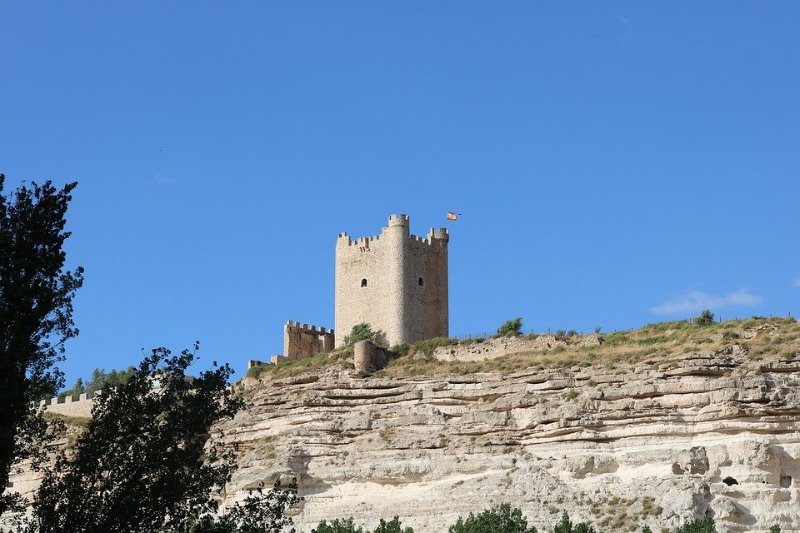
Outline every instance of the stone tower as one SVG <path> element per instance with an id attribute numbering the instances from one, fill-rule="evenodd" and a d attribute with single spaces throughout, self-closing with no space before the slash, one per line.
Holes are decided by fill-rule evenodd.
<path id="1" fill-rule="evenodd" d="M 335 284 L 335 326 L 337 347 L 344 345 L 344 337 L 350 333 L 353 326 L 362 322 L 371 324 L 373 331 L 381 331 L 383 344 L 390 346 L 448 335 L 448 233 L 445 228 L 431 229 L 426 238 L 410 235 L 409 216 L 403 214 L 389 216 L 388 227 L 383 228 L 380 235 L 353 240 L 345 233 L 339 234 L 336 247 Z"/>

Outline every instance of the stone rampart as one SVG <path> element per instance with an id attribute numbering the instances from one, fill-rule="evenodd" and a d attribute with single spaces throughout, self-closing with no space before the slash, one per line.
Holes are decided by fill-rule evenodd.
<path id="1" fill-rule="evenodd" d="M 71 396 L 67 396 L 63 398 L 55 397 L 48 400 L 43 400 L 39 403 L 39 407 L 44 407 L 46 412 L 72 417 L 91 418 L 91 412 L 95 397 L 100 395 L 101 391 L 81 394 L 76 400 Z"/>
<path id="2" fill-rule="evenodd" d="M 535 351 L 544 351 L 560 347 L 566 348 L 570 344 L 552 335 L 541 335 L 536 337 L 518 336 L 491 338 L 480 341 L 469 341 L 447 346 L 436 348 L 432 354 L 435 359 L 443 361 L 478 361 L 496 358 L 515 353 Z M 577 342 L 574 346 L 586 346 L 600 344 L 600 338 L 596 335 L 587 335 Z"/>
<path id="3" fill-rule="evenodd" d="M 310 357 L 319 353 L 333 351 L 335 344 L 335 337 L 334 330 L 328 330 L 324 327 L 317 328 L 315 325 L 302 324 L 289 320 L 284 327 L 284 351 L 283 356 L 288 359 L 296 359 Z"/>

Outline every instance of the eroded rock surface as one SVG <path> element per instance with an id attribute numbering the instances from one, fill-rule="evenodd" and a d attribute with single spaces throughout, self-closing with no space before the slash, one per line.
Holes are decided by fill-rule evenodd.
<path id="1" fill-rule="evenodd" d="M 800 360 L 751 361 L 733 349 L 728 352 L 690 355 L 669 362 L 598 368 L 584 367 L 556 370 L 397 378 L 358 377 L 352 372 L 332 368 L 295 377 L 243 381 L 238 387 L 248 398 L 248 408 L 223 425 L 225 445 L 237 448 L 240 467 L 227 488 L 227 502 L 243 497 L 248 489 L 281 476 L 297 476 L 304 503 L 295 519 L 301 531 L 308 531 L 322 519 L 353 516 L 357 522 L 373 527 L 379 518 L 397 515 L 418 532 L 443 531 L 461 515 L 479 511 L 494 503 L 509 502 L 521 508 L 535 526 L 550 528 L 565 508 L 574 519 L 591 521 L 605 531 L 626 531 L 648 523 L 656 531 L 705 515 L 716 517 L 719 531 L 766 531 L 776 522 L 786 531 L 800 531 L 798 480 L 800 476 Z"/>

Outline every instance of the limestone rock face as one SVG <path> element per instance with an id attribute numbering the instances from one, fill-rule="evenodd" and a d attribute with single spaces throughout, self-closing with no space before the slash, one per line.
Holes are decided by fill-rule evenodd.
<path id="1" fill-rule="evenodd" d="M 320 520 L 353 516 L 357 522 L 373 528 L 379 519 L 398 515 L 418 532 L 443 531 L 459 517 L 505 501 L 521 508 L 534 526 L 550 529 L 565 508 L 574 520 L 588 520 L 606 531 L 629 531 L 631 526 L 674 527 L 691 517 L 714 516 L 720 531 L 766 531 L 775 523 L 787 531 L 800 531 L 800 387 L 800 361 L 750 361 L 739 351 L 691 355 L 676 360 L 605 368 L 577 367 L 567 369 L 397 378 L 359 377 L 352 371 L 330 368 L 319 373 L 260 381 L 246 380 L 237 386 L 248 399 L 248 407 L 234 419 L 222 423 L 224 444 L 238 450 L 239 468 L 226 490 L 226 504 L 245 496 L 248 490 L 283 475 L 297 478 L 304 501 L 295 518 L 300 531 L 310 531 Z"/>

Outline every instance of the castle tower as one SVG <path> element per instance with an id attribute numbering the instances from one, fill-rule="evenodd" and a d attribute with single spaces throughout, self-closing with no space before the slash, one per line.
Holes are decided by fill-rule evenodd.
<path id="1" fill-rule="evenodd" d="M 339 234 L 336 247 L 335 286 L 335 314 L 336 346 L 341 346 L 354 325 L 368 322 L 373 330 L 383 333 L 377 340 L 388 346 L 415 342 L 420 340 L 448 335 L 448 233 L 445 228 L 431 229 L 426 238 L 410 235 L 409 216 L 402 214 L 389 216 L 388 226 L 383 228 L 380 235 L 353 240 L 345 233 Z"/>

